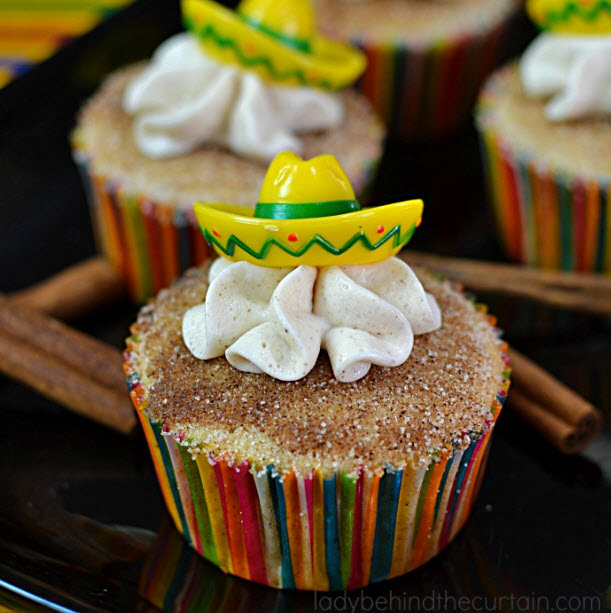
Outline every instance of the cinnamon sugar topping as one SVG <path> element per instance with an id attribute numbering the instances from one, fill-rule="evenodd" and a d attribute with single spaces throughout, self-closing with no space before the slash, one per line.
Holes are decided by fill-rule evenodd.
<path id="1" fill-rule="evenodd" d="M 351 472 L 362 465 L 373 471 L 386 463 L 398 468 L 407 464 L 424 465 L 432 458 L 459 448 L 463 449 L 489 428 L 492 420 L 491 406 L 503 381 L 504 365 L 496 333 L 482 314 L 447 282 L 439 282 L 416 270 L 426 290 L 436 297 L 444 317 L 441 329 L 418 338 L 409 361 L 395 368 L 373 367 L 366 377 L 353 383 L 337 382 L 324 352 L 308 376 L 295 382 L 282 382 L 265 375 L 243 373 L 231 367 L 223 357 L 203 362 L 193 357 L 184 344 L 180 333 L 182 316 L 188 308 L 203 301 L 207 287 L 207 269 L 193 269 L 169 290 L 163 290 L 152 305 L 142 310 L 130 346 L 130 360 L 137 369 L 145 391 L 148 414 L 191 447 L 192 453 L 230 454 L 238 462 L 248 458 L 257 469 L 273 463 L 279 472 L 292 468 L 305 474 L 318 467 L 327 473 L 339 468 Z"/>

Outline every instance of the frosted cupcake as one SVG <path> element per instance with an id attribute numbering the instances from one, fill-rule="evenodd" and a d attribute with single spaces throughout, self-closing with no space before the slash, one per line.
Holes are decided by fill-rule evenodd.
<path id="1" fill-rule="evenodd" d="M 568 270 L 611 271 L 611 245 L 609 238 L 611 161 L 611 4 L 601 1 L 577 3 L 557 0 L 533 0 L 527 6 L 531 16 L 546 30 L 528 48 L 519 64 L 513 64 L 496 73 L 487 83 L 480 98 L 477 115 L 488 182 L 500 235 L 509 257 L 529 264 Z"/>
<path id="2" fill-rule="evenodd" d="M 368 185 L 380 157 L 383 128 L 365 98 L 344 89 L 360 75 L 366 62 L 361 52 L 318 35 L 309 0 L 244 0 L 235 13 L 209 0 L 183 0 L 182 7 L 187 31 L 164 42 L 148 64 L 133 65 L 110 76 L 81 112 L 73 138 L 75 156 L 83 171 L 99 245 L 125 276 L 134 297 L 141 300 L 158 291 L 188 267 L 202 261 L 207 256 L 192 211 L 192 203 L 200 199 L 245 204 L 255 202 L 268 163 L 278 151 L 291 150 L 309 156 L 329 151 L 339 157 L 359 193 Z"/>
<path id="3" fill-rule="evenodd" d="M 367 69 L 358 83 L 358 89 L 367 96 L 387 124 L 389 138 L 408 142 L 421 141 L 453 131 L 468 120 L 483 80 L 506 55 L 508 50 L 510 18 L 516 11 L 518 0 L 367 0 L 361 1 L 337 0 L 316 0 L 315 5 L 325 31 L 359 46 L 367 57 Z"/>
<path id="4" fill-rule="evenodd" d="M 492 430 L 507 390 L 507 361 L 491 320 L 449 284 L 412 270 L 394 255 L 407 243 L 420 221 L 422 201 L 408 201 L 362 211 L 345 174 L 332 155 L 306 161 L 284 153 L 272 162 L 255 208 L 206 204 L 195 206 L 203 233 L 220 256 L 212 265 L 192 270 L 142 310 L 128 342 L 125 370 L 171 517 L 194 549 L 228 573 L 275 587 L 320 590 L 351 589 L 399 575 L 419 566 L 443 549 L 466 522 L 483 475 Z"/>

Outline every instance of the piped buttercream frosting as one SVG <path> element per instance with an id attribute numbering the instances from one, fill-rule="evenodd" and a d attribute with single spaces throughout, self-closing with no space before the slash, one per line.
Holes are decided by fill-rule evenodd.
<path id="1" fill-rule="evenodd" d="M 581 35 L 550 33 L 542 33 L 529 47 L 523 55 L 520 66 L 523 85 L 528 95 L 533 97 L 550 98 L 545 108 L 545 117 L 551 121 L 563 121 L 579 119 L 592 116 L 611 115 L 611 35 Z"/>
<path id="2" fill-rule="evenodd" d="M 366 376 L 372 364 L 389 367 L 400 365 L 408 359 L 412 349 L 415 335 L 430 332 L 441 326 L 441 314 L 435 299 L 427 293 L 409 266 L 395 257 L 367 265 L 316 267 L 302 265 L 295 268 L 264 268 L 245 262 L 230 262 L 221 258 L 214 261 L 209 274 L 209 285 L 205 302 L 188 310 L 183 318 L 182 333 L 186 345 L 195 357 L 206 360 L 224 355 L 234 367 L 244 372 L 265 373 L 282 381 L 294 381 L 307 375 L 314 366 L 322 349 L 327 351 L 336 379 L 343 382 L 354 381 Z"/>
<path id="3" fill-rule="evenodd" d="M 345 112 L 338 95 L 307 87 L 289 87 L 265 82 L 254 73 L 229 64 L 223 64 L 207 56 L 191 33 L 181 33 L 165 41 L 155 52 L 148 66 L 131 81 L 125 91 L 123 102 L 124 111 L 133 116 L 133 135 L 138 148 L 146 155 L 153 158 L 165 158 L 184 154 L 206 144 L 225 146 L 238 155 L 269 162 L 280 151 L 289 150 L 299 153 L 303 150 L 299 134 L 331 129 L 341 124 Z"/>

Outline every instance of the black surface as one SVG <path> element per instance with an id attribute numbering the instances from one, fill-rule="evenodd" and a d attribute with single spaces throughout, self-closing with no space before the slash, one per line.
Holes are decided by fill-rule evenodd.
<path id="1" fill-rule="evenodd" d="M 193 554 L 168 522 L 143 437 L 125 438 L 85 421 L 12 381 L 0 377 L 0 589 L 0 610 L 34 610 L 41 601 L 61 611 L 141 611 L 156 610 L 144 597 L 147 583 L 160 589 L 164 582 L 151 571 L 162 563 L 175 588 L 164 600 L 148 594 L 158 607 L 174 610 L 191 593 L 194 611 L 269 611 L 349 610 L 356 601 L 298 592 L 282 593 L 228 577 Z M 561 457 L 505 409 L 497 428 L 487 474 L 471 519 L 453 544 L 441 555 L 409 575 L 349 595 L 359 599 L 356 610 L 413 610 L 575 611 L 604 609 L 611 578 L 611 327 L 609 319 L 543 308 L 525 301 L 483 295 L 511 341 L 597 404 L 605 414 L 605 431 L 582 457 Z M 157 43 L 180 26 L 174 2 L 140 1 L 0 92 L 0 290 L 10 291 L 37 281 L 95 252 L 86 205 L 66 140 L 79 104 L 106 72 L 131 60 L 147 56 Z M 419 148 L 393 147 L 385 156 L 372 200 L 381 203 L 419 195 L 426 200 L 425 221 L 413 240 L 414 248 L 492 259 L 500 258 L 484 196 L 475 134 L 471 126 L 455 137 Z M 75 325 L 119 347 L 137 310 L 131 304 L 121 304 Z M 515 40 L 531 32 L 523 25 Z"/>

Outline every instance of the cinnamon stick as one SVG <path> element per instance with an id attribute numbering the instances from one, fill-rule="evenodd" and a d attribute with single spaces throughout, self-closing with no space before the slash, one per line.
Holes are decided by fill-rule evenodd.
<path id="1" fill-rule="evenodd" d="M 525 266 L 449 257 L 413 251 L 405 251 L 400 256 L 409 263 L 430 268 L 462 284 L 475 291 L 487 291 L 524 297 L 554 306 L 601 314 L 611 314 L 611 278 L 593 273 L 571 272 L 542 270 Z"/>
<path id="2" fill-rule="evenodd" d="M 545 407 L 526 395 L 518 388 L 514 387 L 510 392 L 508 400 L 511 405 L 512 410 L 516 413 L 551 444 L 564 454 L 572 454 L 577 453 L 587 446 L 591 436 L 581 435 L 569 424 L 560 419 Z"/>
<path id="3" fill-rule="evenodd" d="M 600 430 L 602 421 L 601 416 L 595 407 L 531 360 L 514 349 L 509 349 L 512 368 L 512 388 L 509 395 L 509 401 L 513 409 L 550 442 L 563 453 L 572 454 L 582 451 Z"/>
<path id="4" fill-rule="evenodd" d="M 122 369 L 122 358 L 119 351 L 44 314 L 12 304 L 6 296 L 0 295 L 0 371 L 32 387 L 43 394 L 65 405 L 86 417 L 124 433 L 131 433 L 136 426 L 136 417 L 127 391 Z"/>
<path id="5" fill-rule="evenodd" d="M 130 399 L 125 390 L 121 392 L 100 383 L 93 378 L 79 371 L 48 353 L 12 337 L 0 330 L 0 371 L 5 374 L 31 387 L 42 394 L 73 410 L 85 417 L 125 434 L 133 433 L 136 423 L 136 418 Z"/>
<path id="6" fill-rule="evenodd" d="M 115 303 L 126 296 L 126 287 L 122 278 L 105 258 L 97 256 L 74 265 L 48 279 L 26 289 L 13 293 L 10 298 L 12 303 L 18 306 L 24 306 L 62 320 L 69 321 L 82 317 L 96 310 Z"/>
<path id="7" fill-rule="evenodd" d="M 44 352 L 51 352 L 56 358 L 78 370 L 89 372 L 99 382 L 112 388 L 125 390 L 125 381 L 122 371 L 122 358 L 120 352 L 106 344 L 75 329 L 47 315 L 28 308 L 15 306 L 7 297 L 0 294 L 0 328 L 12 337 Z"/>

